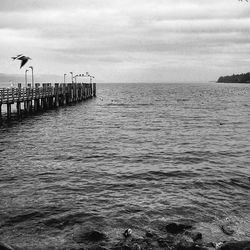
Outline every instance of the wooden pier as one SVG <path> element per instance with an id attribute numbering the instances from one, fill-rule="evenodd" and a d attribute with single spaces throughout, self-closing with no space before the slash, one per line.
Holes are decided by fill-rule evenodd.
<path id="1" fill-rule="evenodd" d="M 12 105 L 16 105 L 16 113 L 17 117 L 21 118 L 23 114 L 28 114 L 40 112 L 49 109 L 57 108 L 60 106 L 68 105 L 79 102 L 83 101 L 96 96 L 96 83 L 73 83 L 63 84 L 55 83 L 53 87 L 50 83 L 43 83 L 40 87 L 40 83 L 36 83 L 34 88 L 30 87 L 22 88 L 20 83 L 17 88 L 6 88 L 0 89 L 0 123 L 5 116 L 7 120 L 11 119 Z M 2 109 L 5 104 L 7 108 L 5 114 L 3 114 L 3 109 Z"/>

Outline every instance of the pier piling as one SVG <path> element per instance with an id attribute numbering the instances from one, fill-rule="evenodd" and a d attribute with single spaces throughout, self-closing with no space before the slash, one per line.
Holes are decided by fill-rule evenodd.
<path id="1" fill-rule="evenodd" d="M 10 119 L 11 117 L 11 103 L 7 103 L 7 118 Z"/>
<path id="2" fill-rule="evenodd" d="M 22 117 L 21 116 L 21 103 L 19 100 L 16 104 L 17 114 L 18 118 Z"/>

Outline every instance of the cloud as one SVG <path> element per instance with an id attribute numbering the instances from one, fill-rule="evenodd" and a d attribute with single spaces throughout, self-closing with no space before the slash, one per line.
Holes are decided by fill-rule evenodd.
<path id="1" fill-rule="evenodd" d="M 246 51 L 249 51 L 250 37 L 250 19 L 248 14 L 250 9 L 249 4 L 240 2 L 236 0 L 157 0 L 139 0 L 135 1 L 129 0 L 83 0 L 79 1 L 59 0 L 50 1 L 46 0 L 14 0 L 10 1 L 2 0 L 0 8 L 0 45 L 3 51 L 0 61 L 2 70 L 11 72 L 15 70 L 14 66 L 9 67 L 9 58 L 15 54 L 21 52 L 26 53 L 34 58 L 32 63 L 43 73 L 47 73 L 53 68 L 54 72 L 60 74 L 68 69 L 89 68 L 113 81 L 125 76 L 127 80 L 133 81 L 133 75 L 137 75 L 136 80 L 140 74 L 148 74 L 148 79 L 152 81 L 152 76 L 147 73 L 150 67 L 157 71 L 163 78 L 170 75 L 176 78 L 176 73 L 179 69 L 183 72 L 201 72 L 201 79 L 213 79 L 219 71 L 230 70 L 234 71 L 234 60 L 245 62 L 248 60 Z M 110 77 L 110 67 L 116 68 L 114 74 Z M 211 63 L 211 70 L 201 69 L 200 65 L 209 67 Z M 242 62 L 242 71 L 247 70 L 246 66 Z M 207 65 L 203 64 L 200 60 L 205 60 Z M 139 73 L 132 72 L 135 68 Z M 226 67 L 222 69 L 223 61 Z M 132 79 L 127 79 L 129 74 Z"/>

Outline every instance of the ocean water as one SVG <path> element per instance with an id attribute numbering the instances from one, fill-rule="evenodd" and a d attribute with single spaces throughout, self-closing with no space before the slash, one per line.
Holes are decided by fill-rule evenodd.
<path id="1" fill-rule="evenodd" d="M 74 235 L 82 225 L 97 226 L 108 235 L 112 242 L 118 239 L 123 231 L 129 226 L 137 236 L 143 234 L 147 229 L 158 230 L 161 225 L 170 221 L 182 222 L 191 221 L 207 240 L 220 241 L 226 239 L 217 226 L 226 221 L 233 223 L 237 228 L 234 239 L 250 239 L 250 85 L 244 84 L 98 84 L 97 89 L 97 97 L 82 103 L 53 110 L 0 127 L 0 240 L 23 249 L 68 249 L 76 245 Z"/>

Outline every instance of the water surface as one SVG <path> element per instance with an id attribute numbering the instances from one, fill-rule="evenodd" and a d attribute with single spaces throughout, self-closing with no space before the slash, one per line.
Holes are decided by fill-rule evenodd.
<path id="1" fill-rule="evenodd" d="M 110 238 L 115 240 L 125 228 L 130 227 L 138 234 L 149 228 L 154 229 L 169 221 L 192 221 L 210 240 L 220 240 L 223 236 L 216 231 L 216 226 L 224 220 L 230 220 L 237 224 L 239 229 L 235 239 L 250 239 L 250 117 L 250 85 L 240 84 L 99 84 L 97 88 L 98 97 L 79 104 L 45 112 L 41 115 L 33 116 L 0 128 L 0 239 L 8 243 L 27 249 L 61 249 L 75 244 L 72 235 L 80 225 L 97 225 L 108 234 Z"/>

